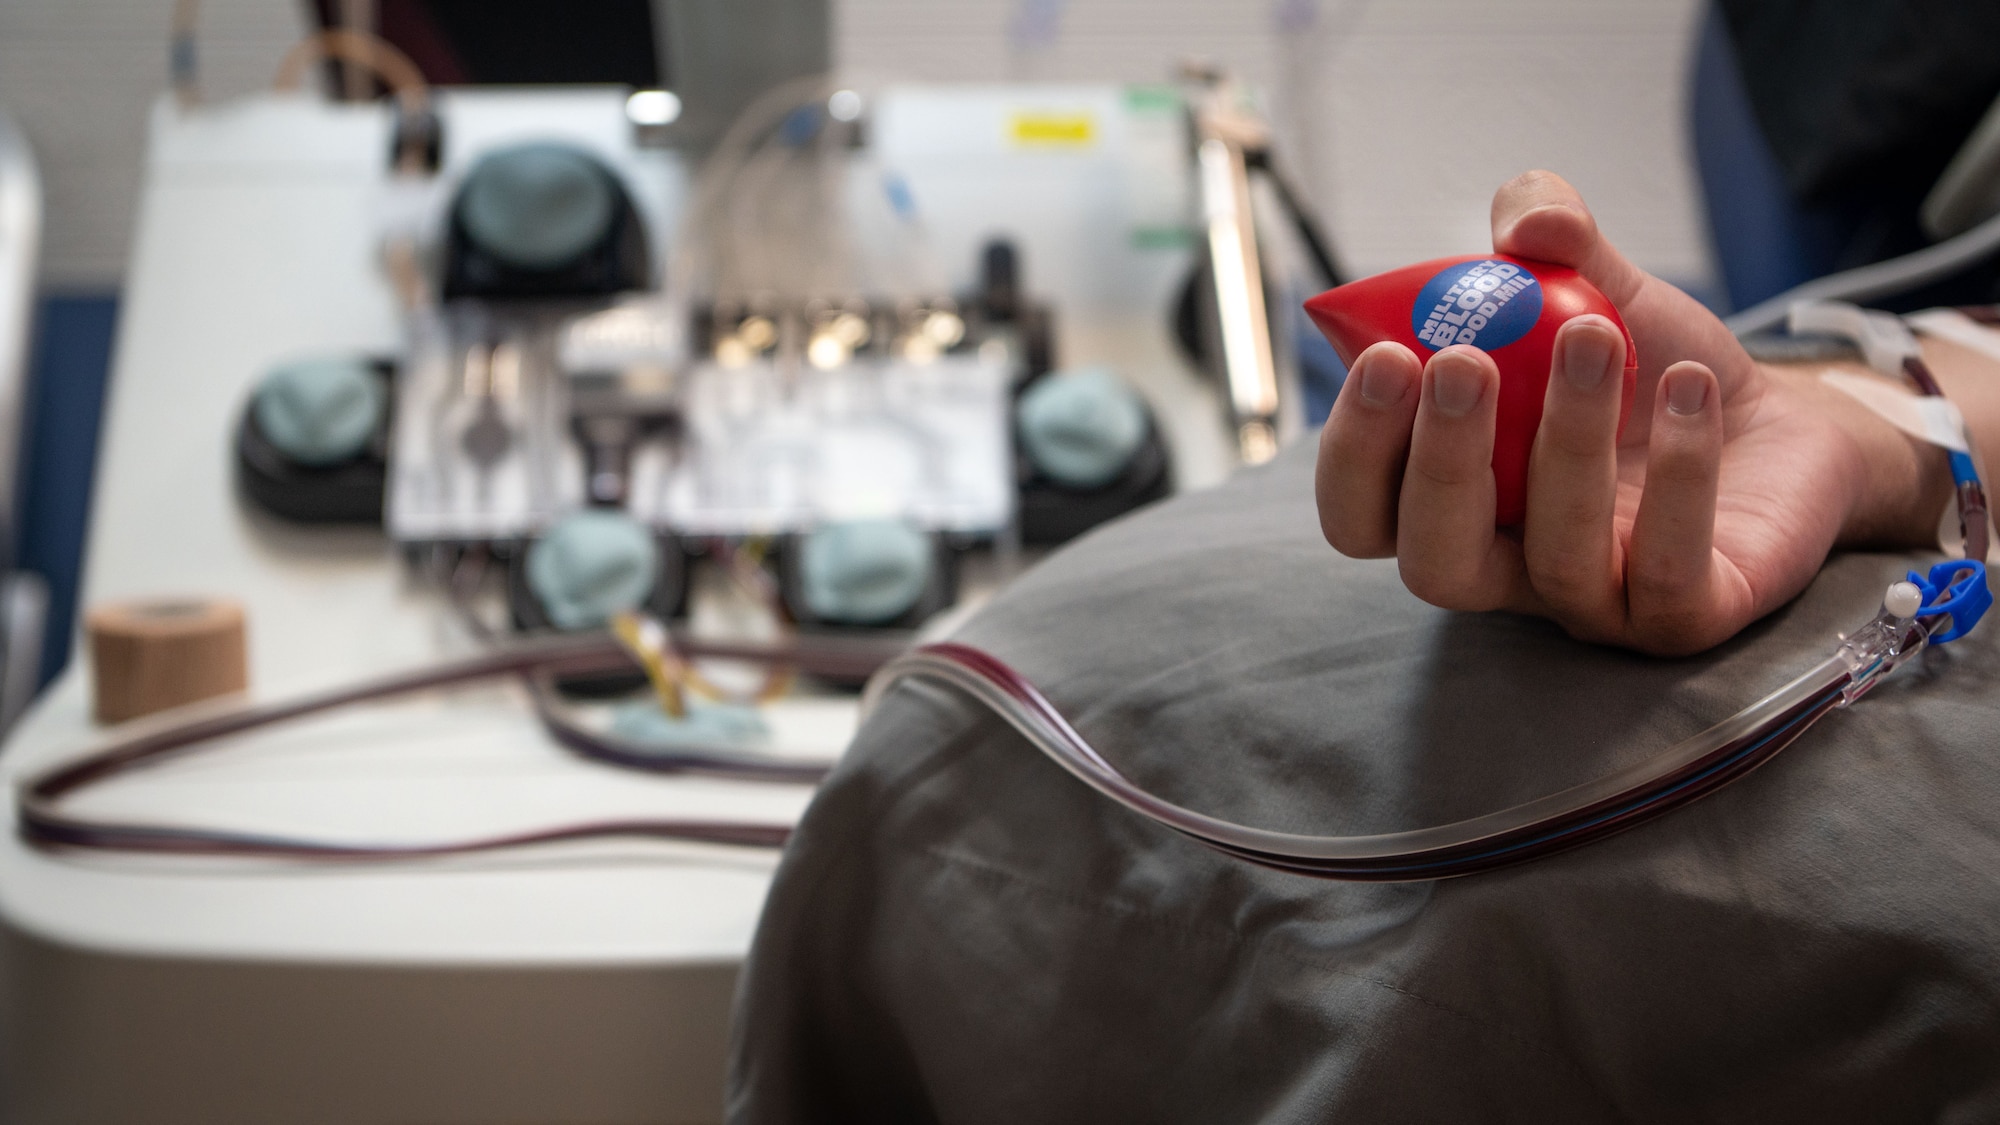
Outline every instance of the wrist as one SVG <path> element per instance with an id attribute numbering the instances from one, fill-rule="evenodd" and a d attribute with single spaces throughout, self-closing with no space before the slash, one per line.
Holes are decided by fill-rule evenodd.
<path id="1" fill-rule="evenodd" d="M 1845 514 L 1837 537 L 1838 546 L 1895 549 L 1919 549 L 1937 546 L 1939 522 L 1953 495 L 1947 456 L 1941 448 L 1910 436 L 1852 396 L 1821 381 L 1820 373 L 1830 369 L 1881 379 L 1865 367 L 1857 363 L 1801 366 L 1769 365 L 1764 372 L 1772 382 L 1793 389 L 1802 408 L 1814 411 L 1834 430 L 1848 451 L 1843 460 L 1850 469 L 1836 486 L 1843 494 Z M 1896 386 L 1907 393 L 1909 389 L 1897 379 Z"/>

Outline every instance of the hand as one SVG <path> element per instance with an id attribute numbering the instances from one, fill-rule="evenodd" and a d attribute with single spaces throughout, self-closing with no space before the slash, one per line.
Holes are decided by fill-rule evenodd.
<path id="1" fill-rule="evenodd" d="M 1945 499 L 1943 464 L 1841 394 L 1803 373 L 1758 366 L 1716 317 L 1682 292 L 1634 267 L 1603 237 L 1576 191 L 1554 174 L 1536 171 L 1502 186 L 1491 208 L 1495 251 L 1575 267 L 1617 306 L 1638 349 L 1638 382 L 1630 419 L 1618 433 L 1624 339 L 1602 316 L 1578 316 L 1559 331 L 1542 420 L 1530 458 L 1526 520 L 1520 529 L 1496 529 L 1491 462 L 1498 372 L 1490 357 L 1470 347 L 1447 347 L 1424 363 L 1399 343 L 1379 343 L 1358 357 L 1323 431 L 1316 485 L 1320 521 L 1328 542 L 1350 557 L 1397 557 L 1405 584 L 1416 596 L 1448 610 L 1512 610 L 1549 617 L 1578 639 L 1662 654 L 1692 653 L 1721 642 L 1803 590 L 1836 542 L 1920 542 L 1934 530 Z"/>

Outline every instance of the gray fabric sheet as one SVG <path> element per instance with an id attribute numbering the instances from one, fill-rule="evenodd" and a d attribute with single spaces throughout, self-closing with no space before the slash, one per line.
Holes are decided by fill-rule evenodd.
<path id="1" fill-rule="evenodd" d="M 2000 1121 L 2000 621 L 1899 674 L 1730 790 L 1606 842 L 1504 872 L 1433 884 L 1353 886 L 1264 871 L 1208 851 L 1091 793 L 983 710 L 943 688 L 907 684 L 887 698 L 809 811 L 781 866 L 738 996 L 730 1101 L 733 1122 L 1740 1121 Z M 1490 811 L 1593 777 L 1708 726 L 1822 658 L 1837 632 L 1865 621 L 1910 557 L 1836 557 L 1801 599 L 1719 651 L 1662 662 L 1572 642 L 1543 621 L 1435 611 L 1404 592 L 1392 563 L 1343 560 L 1319 539 L 1311 498 L 1311 450 L 1291 449 L 1271 466 L 1100 530 L 1029 573 L 960 634 L 1020 668 L 1120 767 L 1163 797 L 1249 824 L 1331 835 L 1421 826 Z"/>

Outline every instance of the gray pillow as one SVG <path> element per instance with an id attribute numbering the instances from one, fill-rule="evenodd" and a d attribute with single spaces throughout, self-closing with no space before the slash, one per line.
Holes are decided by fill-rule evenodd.
<path id="1" fill-rule="evenodd" d="M 1716 796 L 1604 843 L 1498 873 L 1435 884 L 1343 885 L 1261 870 L 1212 852 L 1109 803 L 1061 771 L 992 716 L 945 688 L 911 683 L 888 696 L 813 804 L 781 865 L 739 993 L 730 1103 L 733 1121 L 1020 1121 L 2000 1120 L 2000 623 L 1910 665 L 1849 711 L 1835 713 L 1764 769 Z M 1404 592 L 1392 561 L 1348 561 L 1321 542 L 1311 500 L 1311 449 L 1291 448 L 1270 465 L 1100 529 L 1031 572 L 962 631 L 1033 679 L 1099 749 L 1160 796 L 1248 824 L 1331 835 L 1416 827 L 1487 812 L 1597 776 L 1722 719 L 1820 659 L 1916 558 L 1844 554 L 1794 603 L 1712 653 L 1670 662 L 1579 644 L 1538 619 L 1439 612 Z"/>

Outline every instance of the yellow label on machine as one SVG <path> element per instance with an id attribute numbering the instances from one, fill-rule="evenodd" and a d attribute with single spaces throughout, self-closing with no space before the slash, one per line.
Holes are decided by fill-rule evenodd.
<path id="1" fill-rule="evenodd" d="M 1017 146 L 1078 148 L 1093 145 L 1096 139 L 1095 120 L 1089 113 L 1079 112 L 1068 113 L 1025 111 L 1012 114 L 1009 119 L 1009 138 Z"/>

